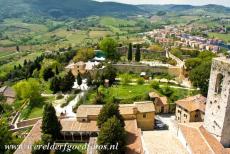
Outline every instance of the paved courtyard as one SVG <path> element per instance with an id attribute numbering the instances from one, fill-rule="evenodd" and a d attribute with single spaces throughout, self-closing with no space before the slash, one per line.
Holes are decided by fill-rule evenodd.
<path id="1" fill-rule="evenodd" d="M 175 132 L 176 134 L 176 126 L 174 123 L 174 117 L 169 115 L 165 116 L 157 116 L 159 117 L 156 117 L 169 126 L 169 130 L 161 130 L 147 131 L 143 131 L 143 135 L 144 145 L 147 152 L 147 154 L 189 154 L 180 142 L 176 137 Z"/>

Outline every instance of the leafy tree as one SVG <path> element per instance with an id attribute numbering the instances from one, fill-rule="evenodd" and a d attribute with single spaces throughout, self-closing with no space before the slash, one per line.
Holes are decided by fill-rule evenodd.
<path id="1" fill-rule="evenodd" d="M 180 48 L 172 48 L 171 51 L 172 54 L 181 59 L 182 59 L 183 54 Z"/>
<path id="2" fill-rule="evenodd" d="M 169 97 L 175 92 L 168 86 L 166 87 L 161 89 L 161 93 L 166 96 Z"/>
<path id="3" fill-rule="evenodd" d="M 128 60 L 131 61 L 132 61 L 132 49 L 133 51 L 132 47 L 132 43 L 129 44 L 128 55 Z"/>
<path id="4" fill-rule="evenodd" d="M 102 154 L 109 154 L 107 153 L 114 154 L 120 154 L 124 153 L 125 149 L 125 144 L 126 134 L 124 128 L 120 122 L 117 118 L 118 117 L 114 116 L 110 118 L 103 124 L 98 136 L 97 144 L 100 145 L 106 145 L 109 147 L 112 145 L 117 145 L 118 143 L 118 149 L 112 149 L 106 148 L 108 149 L 103 149 L 99 150 L 99 153 Z"/>
<path id="5" fill-rule="evenodd" d="M 78 73 L 77 78 L 77 82 L 79 86 L 82 85 L 82 79 L 80 73 Z"/>
<path id="6" fill-rule="evenodd" d="M 55 75 L 54 72 L 52 70 L 52 68 L 48 68 L 44 69 L 43 75 L 43 79 L 46 81 L 49 81 L 47 80 L 51 78 Z"/>
<path id="7" fill-rule="evenodd" d="M 42 126 L 41 125 L 42 133 L 45 134 L 49 134 L 51 135 L 53 140 L 57 140 L 60 136 L 60 132 L 62 128 L 62 127 L 59 120 L 58 119 L 56 115 L 56 112 L 52 104 L 50 103 L 46 104 L 45 104 L 43 113 Z"/>
<path id="8" fill-rule="evenodd" d="M 115 81 L 116 75 L 117 77 L 117 72 L 116 68 L 114 68 L 111 64 L 107 64 L 107 65 L 104 69 L 103 73 L 101 77 L 102 83 L 103 83 L 105 79 L 108 79 L 110 84 L 110 85 L 114 83 Z"/>
<path id="9" fill-rule="evenodd" d="M 90 59 L 94 58 L 95 54 L 94 50 L 92 49 L 94 48 L 83 48 L 79 50 L 78 51 L 76 55 L 75 55 L 73 59 L 75 63 L 76 62 L 82 61 L 86 62 Z"/>
<path id="10" fill-rule="evenodd" d="M 123 127 L 125 124 L 124 125 L 124 121 L 120 113 L 118 104 L 112 103 L 106 103 L 101 110 L 98 116 L 97 123 L 97 124 L 99 128 L 110 118 L 114 116 L 116 116 L 118 118 L 122 125 Z"/>
<path id="11" fill-rule="evenodd" d="M 118 60 L 120 58 L 117 52 L 116 53 L 117 42 L 111 38 L 104 38 L 100 43 L 99 45 L 101 50 L 104 50 L 102 51 L 106 52 L 107 56 L 108 59 L 113 60 Z"/>
<path id="12" fill-rule="evenodd" d="M 7 145 L 12 144 L 12 140 L 13 140 L 12 134 L 10 130 L 10 128 L 6 120 L 7 119 L 0 119 L 0 153 L 4 153 L 3 154 L 7 151 L 6 150 L 4 146 L 5 145 Z"/>
<path id="13" fill-rule="evenodd" d="M 73 86 L 75 81 L 75 77 L 73 75 L 71 71 L 69 71 L 64 77 L 61 82 L 60 85 L 60 89 L 64 92 L 71 90 Z"/>
<path id="14" fill-rule="evenodd" d="M 139 43 L 136 48 L 135 59 L 136 62 L 139 62 L 141 58 L 140 47 Z"/>
<path id="15" fill-rule="evenodd" d="M 58 93 L 56 92 L 60 91 L 60 82 L 61 82 L 59 78 L 55 76 L 55 77 L 51 79 L 50 84 L 50 91 L 51 89 L 54 93 Z"/>
<path id="16" fill-rule="evenodd" d="M 191 58 L 187 60 L 186 59 L 185 65 L 187 70 L 190 71 L 194 68 L 201 64 L 202 60 L 199 58 Z"/>
<path id="17" fill-rule="evenodd" d="M 104 97 L 104 95 L 103 94 L 99 92 L 96 97 L 94 101 L 94 104 L 105 104 Z"/>
<path id="18" fill-rule="evenodd" d="M 39 82 L 35 79 L 31 78 L 27 80 L 19 81 L 14 87 L 14 88 L 17 94 L 17 97 L 20 99 L 30 99 L 31 101 L 39 99 L 41 97 L 40 92 L 40 87 Z"/>
<path id="19" fill-rule="evenodd" d="M 202 64 L 198 66 L 189 73 L 189 78 L 192 82 L 194 86 L 196 86 L 200 88 L 201 92 L 203 95 L 207 95 L 208 89 L 209 81 L 211 66 L 211 61 L 206 61 L 208 62 L 203 62 Z"/>

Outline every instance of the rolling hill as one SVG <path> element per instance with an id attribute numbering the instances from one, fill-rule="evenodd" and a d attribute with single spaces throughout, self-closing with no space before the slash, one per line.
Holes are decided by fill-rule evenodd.
<path id="1" fill-rule="evenodd" d="M 76 18 L 89 16 L 94 15 L 102 16 L 103 15 L 114 15 L 118 16 L 129 15 L 133 15 L 141 13 L 145 13 L 143 12 L 145 11 L 136 6 L 132 5 L 118 3 L 110 2 L 98 2 L 90 0 L 10 0 L 4 1 L 6 0 L 0 0 L 0 4 L 1 6 L 0 11 L 0 15 L 3 17 L 16 17 L 25 15 L 29 15 L 33 14 L 53 17 L 57 18 L 70 17 Z"/>

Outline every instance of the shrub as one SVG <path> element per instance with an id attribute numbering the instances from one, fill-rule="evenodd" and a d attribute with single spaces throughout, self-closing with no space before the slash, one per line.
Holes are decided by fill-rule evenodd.
<path id="1" fill-rule="evenodd" d="M 121 84 L 126 85 L 130 83 L 131 81 L 131 77 L 132 79 L 131 75 L 130 75 L 126 73 L 127 74 L 124 74 L 120 75 L 121 80 Z"/>
<path id="2" fill-rule="evenodd" d="M 152 81 L 151 86 L 152 88 L 157 90 L 161 87 L 160 86 L 159 82 L 155 81 Z"/>
<path id="3" fill-rule="evenodd" d="M 61 94 L 58 94 L 56 97 L 57 100 L 64 98 L 65 97 Z"/>
<path id="4" fill-rule="evenodd" d="M 142 85 L 146 82 L 145 81 L 144 79 L 140 77 L 140 78 L 137 79 L 137 84 Z"/>

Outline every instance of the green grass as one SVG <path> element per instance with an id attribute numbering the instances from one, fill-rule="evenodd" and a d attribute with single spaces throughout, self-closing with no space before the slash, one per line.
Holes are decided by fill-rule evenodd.
<path id="1" fill-rule="evenodd" d="M 230 42 L 230 34 L 226 34 L 214 33 L 209 33 L 208 35 L 211 39 L 212 37 L 223 40 L 225 42 Z"/>
<path id="2" fill-rule="evenodd" d="M 15 42 L 8 40 L 0 40 L 0 46 L 2 47 L 6 47 L 15 46 L 17 44 Z"/>
<path id="3" fill-rule="evenodd" d="M 132 20 L 127 20 L 121 19 L 110 17 L 102 17 L 100 21 L 100 24 L 108 26 L 113 26 L 118 27 L 122 25 L 123 26 L 135 26 L 136 22 Z"/>
<path id="4" fill-rule="evenodd" d="M 55 97 L 46 97 L 44 98 L 43 96 L 43 99 L 41 101 L 37 102 L 37 104 L 31 108 L 30 108 L 27 106 L 22 112 L 22 116 L 21 114 L 20 119 L 30 119 L 35 118 L 42 117 L 43 112 L 43 108 L 44 104 L 48 103 L 52 103 L 55 99 Z M 26 112 L 28 113 L 25 113 Z"/>
<path id="5" fill-rule="evenodd" d="M 14 51 L 0 51 L 0 58 L 3 57 L 7 56 L 14 53 Z"/>
<path id="6" fill-rule="evenodd" d="M 107 97 L 114 97 L 118 99 L 133 99 L 139 96 L 144 96 L 148 94 L 152 89 L 149 85 L 118 85 L 117 87 L 113 86 L 114 87 L 109 88 L 107 95 Z"/>

